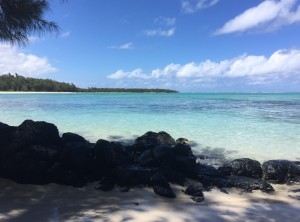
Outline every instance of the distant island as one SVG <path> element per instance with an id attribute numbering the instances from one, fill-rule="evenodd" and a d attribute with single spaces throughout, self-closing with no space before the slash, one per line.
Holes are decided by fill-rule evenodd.
<path id="1" fill-rule="evenodd" d="M 49 79 L 32 78 L 26 77 L 16 74 L 15 75 L 9 74 L 0 75 L 0 91 L 17 92 L 119 92 L 142 93 L 175 93 L 178 91 L 166 89 L 159 89 L 137 88 L 98 88 L 94 87 L 84 88 L 80 88 L 71 83 L 60 82 Z"/>

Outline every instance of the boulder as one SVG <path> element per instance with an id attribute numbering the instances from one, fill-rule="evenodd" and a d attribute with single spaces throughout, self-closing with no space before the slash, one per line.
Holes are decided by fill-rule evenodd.
<path id="1" fill-rule="evenodd" d="M 180 184 L 178 185 L 184 186 L 185 182 L 186 182 L 186 178 L 185 177 L 182 173 L 177 171 L 178 170 L 174 170 L 172 166 L 168 165 L 163 165 L 159 168 L 158 172 L 162 175 L 169 181 L 173 183 Z"/>
<path id="2" fill-rule="evenodd" d="M 52 167 L 48 170 L 47 175 L 47 180 L 51 183 L 55 183 L 59 184 L 72 186 L 77 187 L 82 187 L 86 185 L 87 184 L 87 180 L 86 175 L 83 175 L 77 172 L 70 169 L 65 168 L 61 163 L 56 163 L 52 165 Z"/>
<path id="3" fill-rule="evenodd" d="M 11 179 L 18 183 L 27 184 L 45 184 L 48 182 L 46 177 L 48 168 L 49 168 L 49 164 L 44 161 L 39 160 L 35 160 L 27 157 L 22 153 L 18 153 L 3 162 L 1 168 L 1 173 L 3 177 Z"/>
<path id="4" fill-rule="evenodd" d="M 175 198 L 176 196 L 176 195 L 173 190 L 169 187 L 165 187 L 160 185 L 154 185 L 153 188 L 154 192 L 158 195 L 164 197 L 171 198 Z"/>
<path id="5" fill-rule="evenodd" d="M 270 192 L 274 191 L 274 189 L 270 184 L 265 181 L 260 179 L 256 179 L 242 176 L 230 176 L 226 182 L 226 187 L 232 187 L 239 188 L 246 192 L 250 192 L 253 190 L 260 190 L 264 192 Z"/>
<path id="6" fill-rule="evenodd" d="M 223 178 L 224 176 L 221 171 L 220 171 L 214 167 L 213 166 L 200 164 L 198 162 L 197 167 L 197 174 L 198 178 L 205 177 L 205 176 L 208 177 L 214 177 Z"/>
<path id="7" fill-rule="evenodd" d="M 129 167 L 118 167 L 113 170 L 113 177 L 116 182 L 119 186 L 126 187 L 131 187 L 136 186 L 142 184 L 151 184 L 151 180 L 150 179 L 153 174 L 154 174 L 154 170 L 152 168 L 148 168 L 136 166 L 131 166 Z"/>
<path id="8" fill-rule="evenodd" d="M 158 195 L 169 198 L 175 198 L 176 196 L 176 195 L 172 189 L 171 189 L 170 185 L 167 180 L 164 176 L 158 173 L 156 173 L 151 177 L 151 181 L 153 188 L 154 192 Z"/>
<path id="9" fill-rule="evenodd" d="M 61 164 L 65 167 L 72 170 L 87 174 L 91 171 L 92 167 L 92 154 L 93 144 L 88 143 L 84 142 L 69 142 L 64 145 L 63 150 L 61 156 Z"/>
<path id="10" fill-rule="evenodd" d="M 101 181 L 100 179 L 99 186 L 95 188 L 95 189 L 103 191 L 111 191 L 114 187 L 115 183 L 114 182 L 111 178 L 107 177 L 104 178 L 103 177 Z"/>
<path id="11" fill-rule="evenodd" d="M 1 151 L 4 146 L 12 142 L 13 136 L 16 130 L 16 127 L 13 127 L 6 124 L 0 122 L 0 158 L 1 156 Z"/>
<path id="12" fill-rule="evenodd" d="M 209 165 L 205 165 L 198 163 L 197 166 L 197 174 L 196 179 L 201 182 L 204 186 L 206 190 L 210 190 L 213 186 L 214 187 L 222 188 L 226 186 L 224 176 L 219 170 L 214 167 Z"/>
<path id="13" fill-rule="evenodd" d="M 155 160 L 153 155 L 152 150 L 147 150 L 143 152 L 140 156 L 138 160 L 139 164 L 142 166 L 155 166 L 157 165 L 157 161 Z"/>
<path id="14" fill-rule="evenodd" d="M 57 127 L 53 124 L 42 121 L 39 121 L 25 120 L 21 125 L 17 127 L 14 139 L 15 146 L 20 147 L 25 147 L 31 145 L 39 145 L 44 146 L 59 145 L 61 141 Z"/>
<path id="15" fill-rule="evenodd" d="M 84 139 L 85 138 L 77 134 L 69 132 L 66 133 L 65 132 L 62 136 L 62 140 L 65 144 L 68 143 L 84 143 L 88 142 Z"/>
<path id="16" fill-rule="evenodd" d="M 266 162 L 262 165 L 263 173 L 263 179 L 272 183 L 276 183 L 281 184 L 286 183 L 290 184 L 299 183 L 300 181 L 300 166 L 295 163 L 291 161 L 285 160 L 271 160 Z"/>
<path id="17" fill-rule="evenodd" d="M 236 159 L 232 161 L 226 163 L 221 167 L 219 167 L 219 171 L 220 171 L 224 174 L 229 176 L 230 175 L 242 176 L 249 177 L 257 179 L 262 178 L 262 169 L 261 165 L 258 161 L 247 158 L 242 158 L 240 159 Z"/>
<path id="18" fill-rule="evenodd" d="M 29 158 L 36 161 L 43 161 L 48 163 L 51 164 L 58 161 L 59 160 L 60 152 L 57 146 L 46 146 L 37 145 L 33 145 L 19 152 L 21 153 L 25 156 L 23 157 Z"/>
<path id="19" fill-rule="evenodd" d="M 177 143 L 173 148 L 173 153 L 174 151 L 175 155 L 188 156 L 193 156 L 193 153 L 190 146 L 184 143 Z"/>
<path id="20" fill-rule="evenodd" d="M 166 161 L 172 158 L 173 157 L 172 152 L 172 148 L 171 146 L 163 145 L 157 145 L 153 150 L 153 155 L 156 160 L 161 161 Z"/>
<path id="21" fill-rule="evenodd" d="M 176 140 L 176 144 L 180 143 L 181 144 L 187 144 L 188 143 L 188 139 L 184 138 L 179 138 Z"/>
<path id="22" fill-rule="evenodd" d="M 179 155 L 178 154 L 175 158 L 174 169 L 175 170 L 182 173 L 184 176 L 189 177 L 195 177 L 195 176 L 197 172 L 197 167 L 196 158 L 192 156 L 190 157 Z"/>
<path id="23" fill-rule="evenodd" d="M 192 196 L 192 199 L 196 202 L 200 202 L 204 201 L 204 195 L 203 193 L 204 189 L 202 184 L 196 184 L 194 185 L 189 185 L 184 192 L 186 194 Z"/>
<path id="24" fill-rule="evenodd" d="M 175 141 L 168 133 L 164 132 L 163 131 L 158 133 L 150 131 L 143 135 L 144 136 L 139 137 L 135 140 L 135 144 L 141 144 L 146 147 L 154 147 L 158 145 L 166 145 L 170 146 L 175 145 Z"/>
<path id="25" fill-rule="evenodd" d="M 130 156 L 126 153 L 124 148 L 122 144 L 120 143 L 114 142 L 110 142 L 105 140 L 99 139 L 101 140 L 98 140 L 93 150 L 92 154 L 94 166 L 94 170 L 104 173 L 105 175 L 110 174 L 113 168 L 117 166 L 128 165 L 132 163 Z"/>

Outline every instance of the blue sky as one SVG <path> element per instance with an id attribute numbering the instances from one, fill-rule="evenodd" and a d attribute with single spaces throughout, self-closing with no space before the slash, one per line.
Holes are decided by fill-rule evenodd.
<path id="1" fill-rule="evenodd" d="M 233 0 L 70 0 L 64 3 L 57 0 L 51 0 L 52 12 L 46 15 L 47 18 L 56 22 L 61 26 L 60 35 L 30 36 L 31 44 L 25 47 L 12 46 L 5 44 L 0 44 L 0 73 L 18 73 L 25 76 L 54 79 L 60 81 L 71 82 L 81 87 L 113 87 L 168 88 L 186 92 L 275 92 L 300 91 L 300 0 L 253 0 L 249 1 Z"/>

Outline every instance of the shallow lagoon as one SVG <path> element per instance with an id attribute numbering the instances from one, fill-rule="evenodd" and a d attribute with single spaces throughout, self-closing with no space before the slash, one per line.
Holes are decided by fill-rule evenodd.
<path id="1" fill-rule="evenodd" d="M 184 137 L 189 139 L 195 150 L 201 153 L 223 156 L 227 158 L 248 157 L 263 161 L 269 159 L 281 159 L 300 160 L 300 94 L 295 93 L 273 94 L 263 94 L 213 93 L 209 94 L 195 93 L 174 93 L 170 94 L 158 93 L 139 94 L 135 93 L 97 93 L 91 94 L 80 93 L 76 94 L 0 94 L 0 121 L 12 125 L 18 125 L 26 119 L 41 120 L 53 123 L 57 126 L 61 133 L 71 131 L 82 135 L 93 143 L 100 138 L 127 142 L 148 131 L 166 131 L 175 138 Z"/>

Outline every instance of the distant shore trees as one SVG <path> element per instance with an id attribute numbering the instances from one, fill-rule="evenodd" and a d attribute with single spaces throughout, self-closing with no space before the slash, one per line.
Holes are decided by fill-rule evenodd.
<path id="1" fill-rule="evenodd" d="M 29 92 L 27 91 L 40 92 L 38 91 L 45 92 L 77 92 L 78 88 L 73 84 L 66 83 L 62 82 L 58 82 L 53 80 L 48 79 L 28 78 L 22 76 L 17 74 L 14 75 L 8 74 L 4 75 L 0 75 L 0 91 L 22 91 Z"/>
<path id="2" fill-rule="evenodd" d="M 94 87 L 83 89 L 85 88 L 80 88 L 71 83 L 60 82 L 49 79 L 27 78 L 17 74 L 14 75 L 10 74 L 0 75 L 0 91 L 5 91 L 5 92 L 9 91 L 18 92 L 92 92 L 132 92 L 136 93 L 153 92 L 157 92 L 172 93 L 177 91 L 166 89 L 154 89 L 132 88 L 98 88 Z"/>

